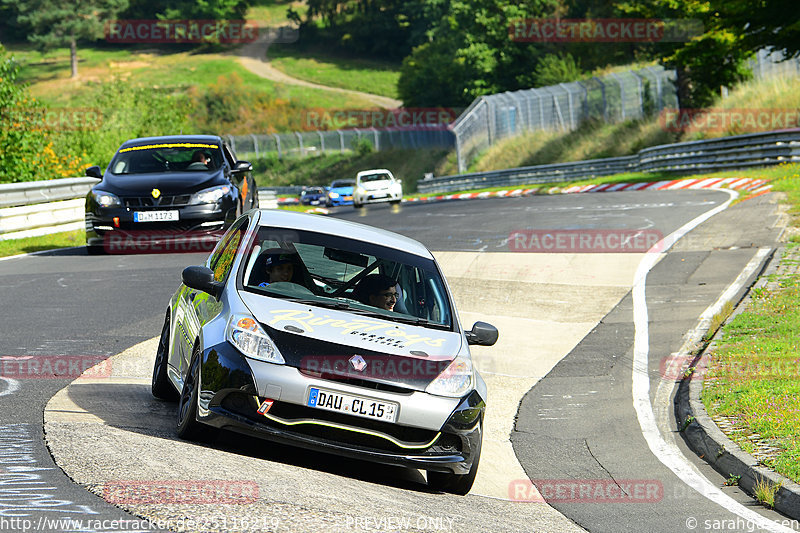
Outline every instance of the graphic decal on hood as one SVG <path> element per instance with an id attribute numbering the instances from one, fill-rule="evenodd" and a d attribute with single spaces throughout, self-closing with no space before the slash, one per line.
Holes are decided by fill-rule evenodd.
<path id="1" fill-rule="evenodd" d="M 301 327 L 304 331 L 313 332 L 315 326 L 323 326 L 330 328 L 338 329 L 342 335 L 355 335 L 366 341 L 388 346 L 403 348 L 419 343 L 432 347 L 442 347 L 447 340 L 443 337 L 436 338 L 409 333 L 403 326 L 366 318 L 360 318 L 347 320 L 332 318 L 328 315 L 318 316 L 312 311 L 285 309 L 269 310 L 269 313 L 274 317 L 266 323 L 274 328 L 280 324 L 285 323 Z"/>

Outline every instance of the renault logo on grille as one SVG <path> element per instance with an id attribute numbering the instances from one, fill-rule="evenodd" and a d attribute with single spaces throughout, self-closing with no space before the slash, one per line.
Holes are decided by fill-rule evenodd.
<path id="1" fill-rule="evenodd" d="M 151 191 L 151 194 L 154 199 L 158 199 L 160 197 L 161 193 L 161 192 L 159 189 L 155 188 Z"/>
<path id="2" fill-rule="evenodd" d="M 361 355 L 355 355 L 349 359 L 350 364 L 355 370 L 359 372 L 363 371 L 367 367 L 367 363 Z"/>

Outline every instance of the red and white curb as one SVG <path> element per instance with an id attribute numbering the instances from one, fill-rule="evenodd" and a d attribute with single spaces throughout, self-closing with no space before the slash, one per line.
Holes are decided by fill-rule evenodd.
<path id="1" fill-rule="evenodd" d="M 766 180 L 750 178 L 701 178 L 699 179 L 681 179 L 652 182 L 621 183 L 594 184 L 579 186 L 573 186 L 562 189 L 558 187 L 553 187 L 547 190 L 546 194 L 562 194 L 657 190 L 706 189 L 720 189 L 724 188 L 747 191 L 755 196 L 767 193 L 772 187 Z M 535 188 L 518 188 L 518 189 L 476 193 L 466 193 L 420 197 L 402 199 L 402 203 L 424 203 L 459 200 L 480 199 L 502 197 L 519 197 L 540 194 L 539 189 Z M 316 208 L 307 212 L 311 213 L 329 214 L 329 210 L 325 208 Z"/>
<path id="2" fill-rule="evenodd" d="M 738 190 L 745 190 L 754 194 L 761 194 L 770 190 L 773 185 L 768 185 L 766 180 L 750 178 L 701 178 L 699 179 L 681 179 L 653 182 L 597 184 L 569 187 L 559 192 L 564 193 L 604 192 L 651 190 L 709 189 L 717 189 L 726 188 Z"/>
<path id="3" fill-rule="evenodd" d="M 496 197 L 515 197 L 532 195 L 537 193 L 538 189 L 525 188 L 525 189 L 504 190 L 500 191 L 475 193 L 466 193 L 446 195 L 442 195 L 427 197 L 419 197 L 402 200 L 404 202 L 433 202 L 454 200 L 477 199 Z"/>

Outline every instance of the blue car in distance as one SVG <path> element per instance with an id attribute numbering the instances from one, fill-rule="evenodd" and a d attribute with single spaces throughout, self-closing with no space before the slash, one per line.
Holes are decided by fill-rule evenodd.
<path id="1" fill-rule="evenodd" d="M 302 191 L 300 199 L 300 203 L 304 205 L 320 205 L 326 202 L 327 194 L 326 190 L 321 187 L 310 187 Z"/>
<path id="2" fill-rule="evenodd" d="M 327 198 L 326 205 L 329 207 L 353 204 L 353 193 L 355 184 L 355 180 L 334 180 L 327 191 Z"/>

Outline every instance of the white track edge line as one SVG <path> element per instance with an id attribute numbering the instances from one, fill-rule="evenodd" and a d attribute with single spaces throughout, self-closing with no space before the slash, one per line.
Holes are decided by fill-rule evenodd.
<path id="1" fill-rule="evenodd" d="M 726 202 L 697 217 L 660 241 L 645 256 L 637 269 L 632 294 L 635 331 L 632 382 L 632 400 L 643 435 L 652 453 L 680 479 L 704 497 L 762 529 L 783 533 L 795 532 L 792 528 L 787 528 L 747 508 L 724 493 L 719 488 L 697 472 L 675 445 L 671 446 L 664 440 L 657 425 L 649 393 L 650 387 L 650 378 L 648 372 L 649 336 L 645 286 L 647 275 L 657 261 L 660 254 L 654 251 L 664 252 L 688 232 L 708 219 L 727 208 L 738 195 L 735 191 L 726 191 L 731 196 Z"/>

